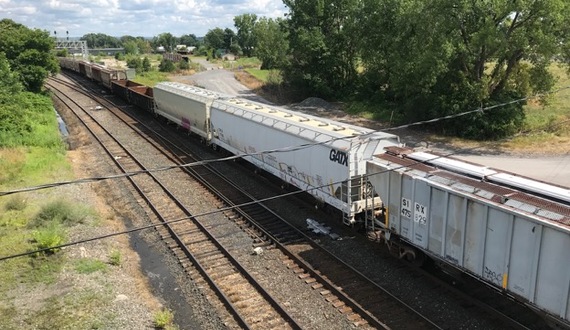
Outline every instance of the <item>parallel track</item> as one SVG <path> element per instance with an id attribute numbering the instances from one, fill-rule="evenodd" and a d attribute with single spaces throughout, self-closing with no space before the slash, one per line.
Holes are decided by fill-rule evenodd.
<path id="1" fill-rule="evenodd" d="M 151 171 L 144 175 L 130 176 L 128 178 L 146 204 L 152 209 L 159 233 L 168 241 L 185 268 L 193 267 L 214 290 L 240 327 L 248 329 L 301 329 L 301 327 L 279 304 L 241 265 L 207 228 L 191 215 L 188 210 L 161 182 Z M 65 100 L 51 79 L 47 84 L 62 102 L 71 109 L 113 160 L 123 173 L 149 171 L 146 167 L 101 125 L 97 121 L 94 117 L 77 102 L 71 99 Z M 73 110 L 81 107 L 82 111 Z M 180 220 L 168 222 L 173 219 Z"/>
<path id="2" fill-rule="evenodd" d="M 436 329 L 440 328 L 427 317 L 418 312 L 335 256 L 322 248 L 309 237 L 250 195 L 218 171 L 212 166 L 204 165 L 183 168 L 192 177 L 217 196 L 224 206 L 217 206 L 228 208 L 225 214 L 228 219 L 234 221 L 257 240 L 260 246 L 276 245 L 283 254 L 282 260 L 285 265 L 312 289 L 319 290 L 320 294 L 351 322 L 356 325 L 369 325 L 375 328 L 412 329 Z M 184 164 L 202 160 L 190 153 L 175 146 L 166 137 L 155 135 L 159 142 L 150 142 L 162 145 L 170 145 L 171 152 L 177 155 L 177 164 Z M 301 253 L 318 253 L 320 262 L 317 270 L 299 257 Z M 125 114 L 117 114 L 119 118 Z M 335 278 L 334 282 L 328 278 Z"/>
<path id="3" fill-rule="evenodd" d="M 322 294 L 324 298 L 328 301 L 356 325 L 368 324 L 377 328 L 411 329 L 439 328 L 436 324 L 397 299 L 381 287 L 321 247 L 303 232 L 288 223 L 283 219 L 235 184 L 212 166 L 201 166 L 199 167 L 185 168 L 194 178 L 218 196 L 221 204 L 217 208 L 230 208 L 224 212 L 227 217 L 237 223 L 257 241 L 259 246 L 276 246 L 284 253 L 283 262 L 308 285 Z M 162 145 L 168 145 L 171 152 L 177 155 L 177 163 L 182 164 L 200 160 L 187 150 L 183 150 L 171 142 L 172 138 L 153 132 L 154 136 L 149 142 Z M 502 316 L 505 321 L 515 328 L 525 329 L 525 326 L 508 317 Z M 500 312 L 481 303 L 475 304 L 500 316 Z M 313 256 L 311 265 L 304 261 L 300 254 Z M 319 262 L 315 263 L 316 258 Z"/>

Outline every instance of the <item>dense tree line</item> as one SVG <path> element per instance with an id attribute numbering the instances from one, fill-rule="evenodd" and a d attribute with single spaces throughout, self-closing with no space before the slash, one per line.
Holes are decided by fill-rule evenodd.
<path id="1" fill-rule="evenodd" d="M 49 75 L 58 72 L 58 65 L 53 53 L 54 43 L 48 32 L 35 29 L 30 29 L 9 19 L 2 19 L 0 23 L 0 82 L 0 147 L 10 147 L 23 145 L 34 146 L 53 146 L 61 143 L 56 134 L 36 134 L 39 138 L 34 138 L 32 133 L 42 133 L 45 126 L 53 122 L 55 127 L 55 119 L 53 115 L 53 106 L 49 97 L 40 93 L 44 81 Z"/>
<path id="2" fill-rule="evenodd" d="M 239 45 L 246 56 L 246 49 L 263 61 L 263 67 L 281 69 L 285 83 L 301 97 L 316 95 L 322 97 L 375 103 L 379 108 L 390 109 L 402 123 L 454 114 L 480 107 L 500 104 L 550 90 L 556 81 L 548 69 L 552 62 L 570 63 L 570 3 L 564 0 L 473 1 L 469 0 L 283 0 L 290 11 L 285 19 L 257 19 L 256 15 L 246 14 L 234 17 Z M 511 134 L 520 129 L 524 119 L 523 102 L 502 107 L 496 110 L 463 117 L 434 126 L 444 132 L 474 138 L 496 138 Z"/>
<path id="3" fill-rule="evenodd" d="M 564 0 L 473 1 L 459 0 L 283 0 L 290 10 L 288 22 L 290 61 L 283 71 L 286 82 L 314 94 L 336 98 L 356 97 L 393 105 L 402 121 L 413 121 L 453 114 L 479 107 L 502 103 L 550 90 L 555 81 L 548 69 L 554 58 L 568 63 L 568 43 L 570 16 L 570 5 Z M 450 133 L 477 138 L 495 138 L 513 133 L 521 127 L 524 117 L 521 102 L 492 111 L 469 116 L 442 124 L 437 127 Z"/>
<path id="4" fill-rule="evenodd" d="M 126 54 L 131 54 L 135 55 L 140 54 L 147 54 L 155 51 L 160 47 L 164 47 L 165 51 L 169 52 L 174 51 L 176 45 L 181 44 L 188 46 L 194 46 L 196 47 L 200 45 L 199 39 L 193 34 L 185 34 L 179 37 L 177 37 L 168 32 L 165 32 L 151 38 L 147 38 L 140 36 L 133 36 L 127 35 L 119 37 L 116 37 L 101 33 L 90 33 L 83 36 L 79 39 L 86 41 L 87 47 L 92 49 L 103 48 L 124 48 Z"/>
<path id="5" fill-rule="evenodd" d="M 9 19 L 4 19 L 0 21 L 0 52 L 7 61 L 11 71 L 15 74 L 26 89 L 33 92 L 39 92 L 43 84 L 45 78 L 50 74 L 58 72 L 59 66 L 52 51 L 54 47 L 54 41 L 49 36 L 49 32 L 36 29 L 30 29 Z"/>

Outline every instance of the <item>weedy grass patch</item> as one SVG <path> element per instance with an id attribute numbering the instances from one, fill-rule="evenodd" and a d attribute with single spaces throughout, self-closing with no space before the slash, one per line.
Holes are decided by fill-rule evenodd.
<path id="1" fill-rule="evenodd" d="M 178 328 L 173 325 L 174 316 L 173 312 L 167 309 L 164 309 L 159 311 L 154 314 L 154 324 L 155 328 L 160 329 L 173 330 Z"/>
<path id="2" fill-rule="evenodd" d="M 151 70 L 153 71 L 144 72 L 136 75 L 136 77 L 132 80 L 134 81 L 141 84 L 151 87 L 154 87 L 157 83 L 171 80 L 168 78 L 169 74 L 168 73 L 162 72 L 155 70 Z"/>
<path id="3" fill-rule="evenodd" d="M 30 328 L 39 329 L 109 329 L 114 319 L 114 315 L 94 315 L 94 313 L 100 305 L 108 303 L 111 298 L 105 292 L 97 292 L 93 290 L 84 290 L 72 295 L 57 295 L 47 298 L 38 310 L 28 310 L 23 317 L 24 321 Z"/>
<path id="4" fill-rule="evenodd" d="M 100 260 L 91 258 L 84 258 L 77 260 L 75 263 L 75 269 L 78 273 L 85 274 L 90 274 L 99 271 L 103 271 L 107 270 L 107 264 Z"/>
<path id="5" fill-rule="evenodd" d="M 122 255 L 120 251 L 118 250 L 112 250 L 108 257 L 108 263 L 114 266 L 120 266 L 122 263 Z"/>

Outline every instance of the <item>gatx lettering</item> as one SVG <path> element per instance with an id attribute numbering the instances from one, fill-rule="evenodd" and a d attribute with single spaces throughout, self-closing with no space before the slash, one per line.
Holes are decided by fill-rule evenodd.
<path id="1" fill-rule="evenodd" d="M 342 165 L 348 166 L 348 156 L 345 152 L 339 151 L 333 149 L 333 150 L 330 151 L 330 154 L 329 159 L 334 162 L 336 162 Z"/>

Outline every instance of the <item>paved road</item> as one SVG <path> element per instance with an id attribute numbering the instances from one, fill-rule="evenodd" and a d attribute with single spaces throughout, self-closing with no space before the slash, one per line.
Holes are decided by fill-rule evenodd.
<path id="1" fill-rule="evenodd" d="M 570 153 L 561 156 L 545 157 L 529 157 L 527 158 L 497 155 L 455 155 L 455 157 L 468 161 L 511 172 L 538 180 L 564 186 L 570 188 Z M 219 68 L 214 69 L 210 69 L 184 78 L 191 82 L 208 89 L 245 98 L 268 103 L 256 95 L 250 90 L 235 79 L 233 73 Z M 204 61 L 204 67 L 212 67 L 211 63 Z"/>
<path id="2" fill-rule="evenodd" d="M 570 154 L 562 156 L 536 157 L 523 158 L 519 157 L 488 155 L 467 155 L 465 156 L 459 155 L 455 157 L 476 163 L 483 164 L 487 166 L 516 173 L 539 180 L 563 186 L 570 188 Z"/>

